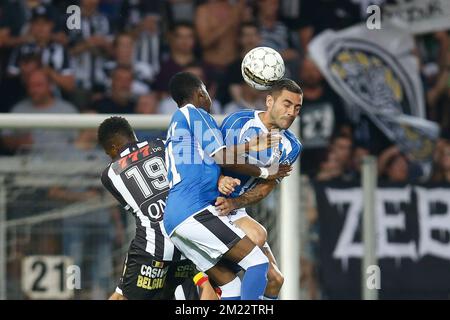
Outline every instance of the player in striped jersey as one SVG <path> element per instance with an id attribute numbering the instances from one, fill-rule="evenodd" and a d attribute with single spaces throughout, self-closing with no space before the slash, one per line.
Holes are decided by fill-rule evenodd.
<path id="1" fill-rule="evenodd" d="M 302 145 L 295 135 L 288 129 L 298 115 L 302 104 L 303 96 L 301 88 L 293 81 L 289 79 L 282 79 L 274 84 L 266 97 L 266 103 L 267 111 L 245 110 L 233 113 L 225 118 L 221 126 L 221 131 L 226 145 L 231 145 L 243 143 L 257 135 L 275 130 L 281 134 L 282 138 L 278 146 L 264 153 L 254 152 L 249 154 L 250 160 L 262 167 L 271 165 L 275 162 L 292 165 L 297 159 L 302 149 Z M 245 207 L 255 203 L 266 197 L 281 180 L 264 180 L 246 175 L 238 174 L 225 169 L 222 174 L 240 179 L 240 185 L 236 186 L 235 190 L 229 198 L 219 197 L 216 202 L 216 209 L 223 215 L 228 214 L 230 221 L 244 231 L 254 243 L 263 248 L 270 262 L 268 274 L 268 284 L 266 288 L 264 298 L 269 299 L 277 299 L 284 280 L 282 275 L 277 266 L 276 261 L 266 241 L 267 233 L 264 227 L 246 213 Z"/>
<path id="2" fill-rule="evenodd" d="M 101 124 L 98 131 L 98 139 L 107 154 L 111 157 L 112 161 L 103 172 L 101 180 L 106 189 L 118 200 L 125 209 L 133 214 L 136 220 L 136 232 L 135 237 L 131 243 L 124 265 L 123 273 L 116 291 L 109 299 L 169 299 L 173 298 L 176 287 L 186 281 L 192 283 L 191 279 L 197 272 L 194 265 L 181 254 L 175 247 L 166 234 L 163 224 L 163 218 L 168 190 L 167 172 L 164 160 L 165 150 L 163 141 L 159 139 L 139 142 L 126 119 L 119 117 L 111 117 Z M 202 277 L 196 276 L 196 281 L 201 287 L 201 299 L 213 299 L 217 297 L 211 285 Z M 194 294 L 197 290 L 191 290 Z"/>

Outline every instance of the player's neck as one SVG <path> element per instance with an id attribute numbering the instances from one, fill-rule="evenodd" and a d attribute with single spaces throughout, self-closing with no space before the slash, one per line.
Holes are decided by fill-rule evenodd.
<path id="1" fill-rule="evenodd" d="M 193 105 L 195 108 L 204 110 L 205 111 L 208 113 L 210 113 L 210 109 L 205 108 L 207 107 L 202 106 L 197 103 L 190 101 L 191 102 L 186 102 L 182 104 L 182 107 L 185 107 L 187 105 Z"/>

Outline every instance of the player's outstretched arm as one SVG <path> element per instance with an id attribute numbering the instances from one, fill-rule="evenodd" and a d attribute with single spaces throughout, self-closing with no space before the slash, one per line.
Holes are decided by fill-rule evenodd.
<path id="1" fill-rule="evenodd" d="M 216 209 L 221 215 L 227 215 L 232 211 L 236 209 L 245 207 L 256 203 L 260 201 L 266 197 L 274 188 L 278 183 L 274 180 L 267 180 L 259 183 L 253 188 L 247 191 L 241 195 L 235 198 L 230 198 L 218 197 L 215 203 Z"/>

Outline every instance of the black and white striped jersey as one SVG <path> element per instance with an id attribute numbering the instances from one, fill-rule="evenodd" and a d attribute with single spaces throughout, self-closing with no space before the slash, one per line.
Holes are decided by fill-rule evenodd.
<path id="1" fill-rule="evenodd" d="M 96 83 L 104 81 L 104 76 L 102 68 L 106 60 L 106 53 L 96 48 L 93 50 L 86 50 L 76 55 L 71 57 L 71 62 L 74 67 L 75 76 L 78 86 L 87 90 L 93 89 Z M 110 23 L 108 19 L 104 14 L 97 13 L 90 16 L 81 16 L 81 22 L 80 29 L 72 30 L 68 30 L 69 40 L 69 45 L 72 47 L 89 39 L 94 36 L 102 36 L 112 41 L 112 32 Z"/>
<path id="2" fill-rule="evenodd" d="M 68 54 L 65 48 L 60 44 L 53 42 L 44 47 L 40 47 L 37 43 L 31 42 L 22 45 L 14 49 L 10 58 L 9 63 L 7 69 L 9 74 L 13 76 L 17 76 L 20 74 L 19 59 L 20 55 L 34 54 L 41 55 L 42 66 L 48 66 L 52 68 L 57 72 L 63 75 L 73 75 L 73 70 L 71 67 Z"/>
<path id="3" fill-rule="evenodd" d="M 103 172 L 101 179 L 104 186 L 124 207 L 128 211 L 134 215 L 136 222 L 136 234 L 133 241 L 135 245 L 149 253 L 157 259 L 167 261 L 177 261 L 181 259 L 181 253 L 170 240 L 164 228 L 163 221 L 163 216 L 166 203 L 166 198 L 169 191 L 165 161 L 165 150 L 163 141 L 159 139 L 127 144 L 120 153 L 120 157 L 112 161 Z"/>

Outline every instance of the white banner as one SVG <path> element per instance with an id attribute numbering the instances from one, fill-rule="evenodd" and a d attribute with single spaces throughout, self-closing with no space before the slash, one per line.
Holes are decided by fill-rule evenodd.
<path id="1" fill-rule="evenodd" d="M 388 3 L 383 6 L 382 15 L 383 21 L 390 20 L 404 24 L 411 33 L 418 34 L 450 29 L 450 0 L 397 0 L 392 3 Z"/>

